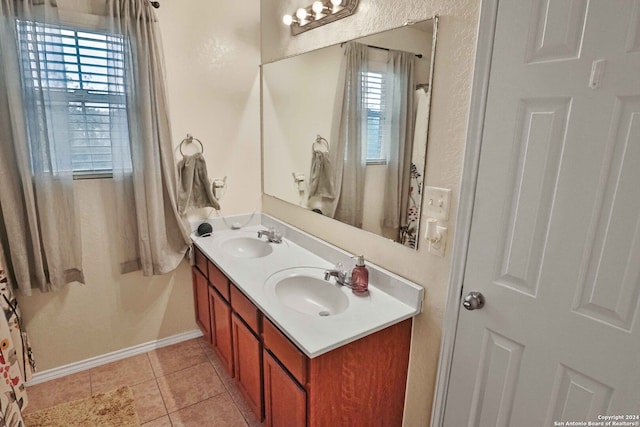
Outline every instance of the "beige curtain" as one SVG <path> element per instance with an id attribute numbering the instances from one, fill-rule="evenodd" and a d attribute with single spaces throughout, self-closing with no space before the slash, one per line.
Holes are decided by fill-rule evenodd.
<path id="1" fill-rule="evenodd" d="M 153 8 L 144 0 L 109 0 L 110 24 L 114 33 L 122 34 L 129 42 L 126 58 L 131 66 L 126 69 L 126 89 L 128 112 L 129 133 L 131 144 L 130 152 L 124 147 L 114 147 L 114 177 L 118 190 L 117 209 L 121 223 L 120 234 L 123 273 L 141 269 L 145 275 L 163 274 L 175 269 L 184 257 L 189 244 L 189 233 L 177 210 L 177 192 L 176 170 L 172 148 L 171 133 L 162 49 L 159 30 Z"/>
<path id="2" fill-rule="evenodd" d="M 46 58 L 38 50 L 38 44 L 32 44 L 29 61 L 19 55 L 20 41 L 37 38 L 35 25 L 23 25 L 19 34 L 15 19 L 25 22 L 58 22 L 58 9 L 48 1 L 30 1 L 0 0 L 0 148 L 0 234 L 6 253 L 10 274 L 16 279 L 19 289 L 28 296 L 35 287 L 47 292 L 73 281 L 83 281 L 79 224 L 73 190 L 73 179 L 67 134 L 69 121 L 64 109 L 48 108 L 61 100 L 52 98 L 50 91 L 39 90 L 39 78 L 20 78 L 24 75 L 31 76 L 45 68 Z M 52 145 L 53 135 L 60 135 L 60 144 Z M 51 38 L 54 43 L 57 37 L 53 33 Z"/>
<path id="3" fill-rule="evenodd" d="M 331 153 L 331 161 L 335 168 L 335 181 L 336 195 L 333 206 L 328 213 L 332 213 L 334 218 L 351 225 L 361 228 L 363 223 L 364 203 L 364 185 L 366 162 L 366 152 L 364 148 L 367 120 L 363 94 L 362 77 L 367 70 L 367 47 L 359 43 L 351 42 L 346 45 L 344 62 L 345 66 L 344 85 L 342 96 L 341 114 L 337 123 L 337 134 L 334 130 L 336 144 Z"/>
<path id="4" fill-rule="evenodd" d="M 387 163 L 384 197 L 384 208 L 382 225 L 395 231 L 398 241 L 401 227 L 406 227 L 408 219 L 407 213 L 409 201 L 410 173 L 414 125 L 414 93 L 415 89 L 414 72 L 414 63 L 415 55 L 411 53 L 391 50 L 388 54 L 385 94 L 385 124 L 384 145 L 388 148 Z"/>

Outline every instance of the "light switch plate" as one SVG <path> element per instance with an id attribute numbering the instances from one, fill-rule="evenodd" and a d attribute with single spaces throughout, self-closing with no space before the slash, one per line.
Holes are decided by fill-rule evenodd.
<path id="1" fill-rule="evenodd" d="M 442 221 L 447 221 L 449 217 L 450 203 L 450 197 L 451 191 L 450 189 L 426 186 L 425 190 L 426 206 L 424 214 L 425 217 L 432 218 Z"/>

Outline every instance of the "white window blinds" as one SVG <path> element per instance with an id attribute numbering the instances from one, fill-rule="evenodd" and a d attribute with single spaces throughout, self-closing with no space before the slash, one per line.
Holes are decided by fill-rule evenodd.
<path id="1" fill-rule="evenodd" d="M 125 39 L 120 36 L 24 21 L 17 21 L 23 74 L 23 79 L 28 79 L 25 86 L 31 89 L 31 95 L 44 102 L 47 113 L 51 118 L 61 117 L 69 122 L 66 126 L 48 126 L 54 169 L 57 165 L 70 164 L 75 176 L 109 174 L 112 170 L 112 146 L 128 144 L 127 108 L 125 94 L 124 49 Z M 56 141 L 63 141 L 70 144 L 69 151 L 55 149 Z M 54 159 L 62 153 L 71 159 Z"/>
<path id="2" fill-rule="evenodd" d="M 368 71 L 362 74 L 363 94 L 367 117 L 366 154 L 367 163 L 384 163 L 386 159 L 383 143 L 384 125 L 384 95 L 385 77 L 383 72 L 373 71 Z"/>

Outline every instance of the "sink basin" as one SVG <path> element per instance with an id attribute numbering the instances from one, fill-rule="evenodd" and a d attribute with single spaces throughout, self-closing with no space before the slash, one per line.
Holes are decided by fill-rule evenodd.
<path id="1" fill-rule="evenodd" d="M 328 316 L 340 314 L 349 307 L 349 299 L 342 289 L 331 282 L 325 281 L 322 276 L 325 269 L 309 268 L 293 268 L 276 273 L 267 280 L 266 285 L 269 292 L 280 303 L 292 309 L 304 314 L 316 316 Z"/>
<path id="2" fill-rule="evenodd" d="M 231 255 L 240 258 L 258 258 L 266 256 L 272 253 L 273 249 L 268 242 L 252 237 L 233 237 L 221 243 L 221 248 Z"/>

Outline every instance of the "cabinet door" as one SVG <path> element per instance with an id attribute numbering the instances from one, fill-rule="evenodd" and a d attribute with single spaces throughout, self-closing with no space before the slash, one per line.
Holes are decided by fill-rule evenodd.
<path id="1" fill-rule="evenodd" d="M 208 287 L 208 282 L 205 276 L 194 266 L 192 269 L 192 275 L 194 299 L 194 304 L 197 324 L 203 333 L 205 339 L 209 342 L 211 342 L 210 318 L 209 306 Z"/>
<path id="2" fill-rule="evenodd" d="M 209 303 L 211 315 L 211 337 L 212 335 L 211 345 L 227 369 L 230 375 L 233 376 L 233 359 L 232 342 L 231 319 L 231 307 L 214 288 L 210 286 L 208 290 L 209 294 Z"/>
<path id="3" fill-rule="evenodd" d="M 262 350 L 260 341 L 235 313 L 232 316 L 234 364 L 234 376 L 238 386 L 247 401 L 248 405 L 262 422 L 263 416 L 262 385 L 262 367 Z"/>
<path id="4" fill-rule="evenodd" d="M 306 392 L 280 365 L 267 351 L 264 351 L 264 386 L 265 408 L 265 422 L 268 427 L 306 427 Z"/>

